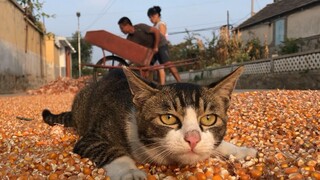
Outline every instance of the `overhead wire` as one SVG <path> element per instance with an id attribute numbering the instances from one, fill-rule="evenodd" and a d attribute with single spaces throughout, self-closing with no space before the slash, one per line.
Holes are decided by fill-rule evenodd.
<path id="1" fill-rule="evenodd" d="M 102 10 L 102 13 L 99 13 L 97 17 L 91 24 L 86 27 L 83 31 L 86 31 L 92 27 L 97 21 L 103 17 L 112 6 L 115 2 L 117 0 L 110 0 L 112 1 L 108 1 Z M 110 4 L 109 6 L 107 5 Z M 110 2 L 112 3 L 109 3 Z"/>
<path id="2" fill-rule="evenodd" d="M 183 31 L 170 32 L 167 34 L 172 35 L 181 34 L 185 33 L 194 32 L 207 31 L 211 31 L 209 30 L 213 31 L 217 30 L 222 26 L 214 26 L 216 27 L 211 27 L 196 29 L 190 30 L 186 29 Z"/>
<path id="3" fill-rule="evenodd" d="M 186 28 L 184 29 L 186 30 L 178 31 L 170 32 L 167 34 L 172 35 L 187 33 L 192 32 L 209 31 L 215 31 L 220 29 L 221 27 L 222 26 L 226 24 L 221 24 L 221 25 L 210 27 L 196 29 L 192 29 L 190 30 Z M 250 13 L 247 14 L 247 15 L 242 18 L 239 19 L 235 22 L 234 23 L 230 23 L 230 25 L 234 27 L 240 24 L 244 19 L 248 18 L 249 15 L 250 17 Z M 191 27 L 190 25 L 189 27 Z"/>
<path id="4" fill-rule="evenodd" d="M 251 16 L 251 13 L 248 13 L 247 15 L 242 18 L 238 19 L 235 23 L 232 23 L 236 26 L 240 25 L 244 20 L 249 19 L 247 18 Z"/>

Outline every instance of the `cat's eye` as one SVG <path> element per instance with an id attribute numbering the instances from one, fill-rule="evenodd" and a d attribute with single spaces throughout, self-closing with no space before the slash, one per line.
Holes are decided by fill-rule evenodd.
<path id="1" fill-rule="evenodd" d="M 215 124 L 217 120 L 217 116 L 213 114 L 209 114 L 211 115 L 206 115 L 200 118 L 200 121 L 201 125 L 206 126 L 211 126 Z"/>
<path id="2" fill-rule="evenodd" d="M 165 115 L 161 115 L 160 118 L 162 122 L 163 123 L 167 125 L 173 125 L 178 123 L 178 121 L 177 117 L 173 116 L 175 115 L 167 114 L 163 114 Z"/>

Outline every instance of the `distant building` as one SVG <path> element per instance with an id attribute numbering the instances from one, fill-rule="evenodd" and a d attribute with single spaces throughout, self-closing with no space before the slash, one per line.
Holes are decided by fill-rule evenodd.
<path id="1" fill-rule="evenodd" d="M 45 35 L 46 59 L 46 63 L 47 77 L 48 81 L 50 81 L 54 80 L 59 77 L 72 77 L 72 73 L 71 75 L 72 69 L 72 58 L 71 54 L 76 52 L 75 50 L 66 38 L 64 37 L 55 36 L 54 34 L 49 33 Z"/>
<path id="2" fill-rule="evenodd" d="M 270 54 L 276 53 L 277 49 L 286 38 L 299 39 L 303 42 L 300 51 L 304 51 L 318 49 L 320 48 L 320 0 L 275 0 L 274 3 L 268 5 L 234 29 L 234 32 L 238 32 L 241 33 L 242 40 L 246 42 L 253 38 L 259 38 L 261 43 L 267 42 L 269 46 Z"/>
<path id="3" fill-rule="evenodd" d="M 58 53 L 59 59 L 59 69 L 57 73 L 61 77 L 72 77 L 72 73 L 71 75 L 72 69 L 72 58 L 71 54 L 76 52 L 74 48 L 70 43 L 65 37 L 56 37 L 55 40 L 55 44 L 59 49 L 59 55 Z"/>

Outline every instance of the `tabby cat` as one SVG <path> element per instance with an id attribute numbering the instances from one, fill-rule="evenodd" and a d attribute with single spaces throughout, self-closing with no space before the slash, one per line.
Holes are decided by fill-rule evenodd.
<path id="1" fill-rule="evenodd" d="M 211 156 L 227 156 L 231 154 L 240 159 L 249 156 L 256 156 L 256 149 L 236 146 L 223 140 L 226 132 L 227 122 L 227 110 L 230 104 L 231 94 L 238 78 L 243 70 L 242 66 L 218 82 L 205 86 L 188 83 L 178 83 L 161 86 L 143 79 L 124 66 L 123 70 L 113 70 L 99 81 L 84 88 L 75 97 L 71 111 L 55 115 L 48 110 L 44 110 L 42 114 L 45 122 L 50 125 L 63 124 L 68 127 L 74 127 L 80 136 L 73 150 L 82 157 L 90 158 L 99 167 L 103 167 L 112 180 L 117 179 L 146 179 L 146 174 L 142 171 L 137 169 L 135 162 L 167 165 L 172 164 L 183 165 L 205 160 Z"/>

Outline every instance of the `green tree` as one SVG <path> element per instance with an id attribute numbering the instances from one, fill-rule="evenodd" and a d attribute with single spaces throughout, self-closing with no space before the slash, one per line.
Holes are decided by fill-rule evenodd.
<path id="1" fill-rule="evenodd" d="M 90 64 L 92 59 L 92 45 L 87 42 L 82 38 L 81 33 L 80 32 L 80 37 L 81 55 L 81 64 Z M 72 33 L 72 37 L 70 41 L 71 45 L 75 48 L 76 52 L 73 56 L 72 67 L 72 71 L 73 77 L 78 77 L 79 72 L 78 69 L 78 52 L 79 54 L 78 47 L 78 31 L 73 34 Z M 86 71 L 82 71 L 82 74 L 85 75 L 89 74 L 91 72 Z"/>

